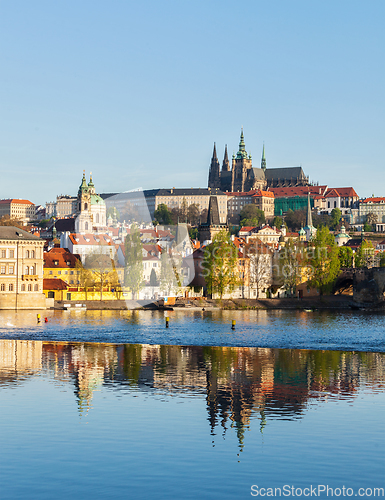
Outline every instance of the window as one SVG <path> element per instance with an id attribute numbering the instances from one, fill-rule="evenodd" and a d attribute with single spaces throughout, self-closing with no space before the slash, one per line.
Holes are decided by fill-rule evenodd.
<path id="1" fill-rule="evenodd" d="M 12 264 L 13 265 L 9 265 L 9 274 L 14 274 L 14 265 Z"/>
<path id="2" fill-rule="evenodd" d="M 88 222 L 85 222 L 85 230 L 88 230 Z"/>
<path id="3" fill-rule="evenodd" d="M 0 291 L 5 291 L 5 284 L 2 283 L 0 286 Z"/>
<path id="4" fill-rule="evenodd" d="M 33 249 L 31 252 L 31 258 L 33 258 L 34 260 L 35 256 L 35 252 Z"/>
<path id="5" fill-rule="evenodd" d="M 14 258 L 14 250 L 10 250 L 9 253 L 9 258 L 12 259 Z"/>
<path id="6" fill-rule="evenodd" d="M 26 256 L 25 254 L 26 258 L 29 258 L 30 255 L 29 250 L 26 250 Z"/>
<path id="7" fill-rule="evenodd" d="M 9 290 L 11 293 L 14 289 L 14 286 L 12 282 L 10 285 L 9 283 Z"/>
<path id="8" fill-rule="evenodd" d="M 58 274 L 59 275 L 61 275 L 61 271 L 59 269 Z"/>
<path id="9" fill-rule="evenodd" d="M 25 268 L 25 275 L 29 275 L 29 268 L 27 265 Z"/>
<path id="10" fill-rule="evenodd" d="M 52 270 L 50 270 L 49 273 L 51 276 L 53 274 Z"/>
<path id="11" fill-rule="evenodd" d="M 39 287 L 38 284 L 35 284 L 34 287 L 34 291 L 38 291 Z"/>
<path id="12" fill-rule="evenodd" d="M 6 274 L 6 267 L 5 265 L 1 265 L 0 268 L 0 273 L 2 274 Z"/>
<path id="13" fill-rule="evenodd" d="M 28 284 L 28 291 L 32 291 L 32 285 L 30 284 Z"/>
<path id="14" fill-rule="evenodd" d="M 6 258 L 6 250 L 1 250 L 1 258 Z"/>
<path id="15" fill-rule="evenodd" d="M 21 287 L 21 291 L 25 291 L 25 284 L 22 284 Z"/>
<path id="16" fill-rule="evenodd" d="M 70 271 L 70 274 L 73 275 L 74 273 L 74 271 Z"/>
<path id="17" fill-rule="evenodd" d="M 58 260 L 54 260 L 53 262 L 55 266 L 58 266 L 59 263 Z"/>

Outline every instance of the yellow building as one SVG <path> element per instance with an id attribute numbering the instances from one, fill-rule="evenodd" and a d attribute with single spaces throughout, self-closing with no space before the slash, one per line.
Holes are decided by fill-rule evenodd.
<path id="1" fill-rule="evenodd" d="M 114 300 L 122 298 L 122 290 L 121 285 L 124 279 L 124 269 L 120 267 L 115 268 L 116 272 L 112 271 L 107 276 L 102 290 L 98 282 L 97 270 L 85 269 L 81 263 L 80 256 L 72 253 L 67 249 L 55 247 L 48 252 L 44 252 L 44 292 L 47 298 L 51 298 L 62 301 L 78 300 L 82 301 L 87 300 L 100 300 L 101 296 L 105 300 Z"/>
<path id="2" fill-rule="evenodd" d="M 46 309 L 45 298 L 43 291 L 43 252 L 44 240 L 32 234 L 13 226 L 0 226 L 0 309 Z"/>

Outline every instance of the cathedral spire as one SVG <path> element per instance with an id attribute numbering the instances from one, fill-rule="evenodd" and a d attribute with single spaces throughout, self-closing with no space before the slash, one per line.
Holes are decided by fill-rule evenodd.
<path id="1" fill-rule="evenodd" d="M 230 165 L 228 157 L 227 144 L 225 146 L 225 150 L 224 157 L 222 165 L 222 171 L 230 171 Z"/>
<path id="2" fill-rule="evenodd" d="M 212 189 L 219 189 L 220 187 L 220 164 L 217 157 L 216 148 L 216 144 L 214 143 L 213 155 L 211 161 L 209 175 L 208 183 L 208 187 Z"/>
<path id="3" fill-rule="evenodd" d="M 265 151 L 265 147 L 263 143 L 263 148 L 261 162 L 261 167 L 265 172 L 266 170 L 266 164 Z"/>
<path id="4" fill-rule="evenodd" d="M 310 193 L 308 190 L 308 197 L 307 214 L 307 227 L 311 228 L 313 226 L 312 223 L 311 205 L 310 200 Z"/>
<path id="5" fill-rule="evenodd" d="M 216 159 L 217 160 L 216 145 L 215 141 L 214 144 L 213 153 L 212 160 Z"/>
<path id="6" fill-rule="evenodd" d="M 243 127 L 242 126 L 241 133 L 239 146 L 239 150 L 236 157 L 237 157 L 237 159 L 247 158 L 247 153 L 245 148 L 245 144 L 243 131 Z"/>

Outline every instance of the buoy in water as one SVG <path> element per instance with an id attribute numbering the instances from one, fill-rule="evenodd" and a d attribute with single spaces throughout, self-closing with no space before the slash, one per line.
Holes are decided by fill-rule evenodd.
<path id="1" fill-rule="evenodd" d="M 231 326 L 232 330 L 235 330 L 236 321 L 234 320 L 232 320 L 232 328 Z"/>
<path id="2" fill-rule="evenodd" d="M 166 321 L 166 328 L 170 327 L 169 326 L 169 318 L 167 315 L 165 319 Z"/>

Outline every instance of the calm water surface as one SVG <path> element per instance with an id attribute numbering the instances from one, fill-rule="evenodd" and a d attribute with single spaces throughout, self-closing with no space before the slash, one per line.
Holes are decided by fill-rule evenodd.
<path id="1" fill-rule="evenodd" d="M 164 329 L 164 317 L 157 312 L 49 312 L 48 324 L 36 325 L 36 313 L 0 313 L 0 499 L 107 499 L 116 497 L 138 499 L 228 499 L 251 498 L 251 488 L 281 488 L 282 496 L 293 486 L 303 490 L 309 487 L 349 488 L 354 497 L 360 488 L 368 488 L 365 496 L 380 496 L 374 488 L 385 488 L 385 395 L 384 317 L 350 314 L 254 312 L 170 313 L 170 329 Z M 230 329 L 232 317 L 237 320 L 236 331 Z"/>

